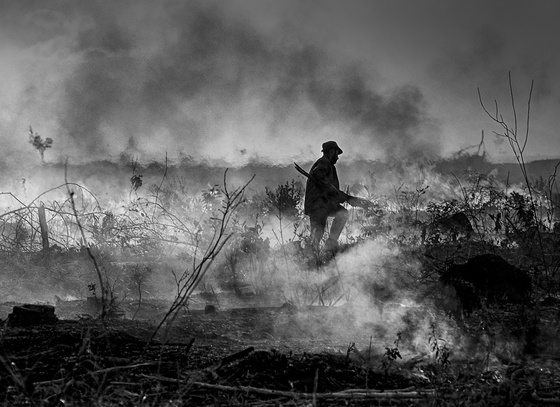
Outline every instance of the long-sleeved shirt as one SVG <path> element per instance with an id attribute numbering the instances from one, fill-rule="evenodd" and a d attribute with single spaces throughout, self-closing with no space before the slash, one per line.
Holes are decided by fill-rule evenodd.
<path id="1" fill-rule="evenodd" d="M 331 163 L 327 157 L 323 156 L 314 163 L 309 172 L 310 177 L 307 181 L 306 186 L 304 208 L 304 213 L 308 215 L 315 210 L 325 208 L 333 212 L 344 199 L 339 191 L 339 182 L 335 166 Z"/>

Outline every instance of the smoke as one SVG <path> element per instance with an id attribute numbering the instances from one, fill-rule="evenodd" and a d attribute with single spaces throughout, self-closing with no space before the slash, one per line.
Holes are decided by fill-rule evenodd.
<path id="1" fill-rule="evenodd" d="M 339 254 L 327 265 L 317 270 L 302 269 L 296 264 L 291 264 L 285 275 L 285 286 L 289 288 L 288 296 L 295 304 L 308 305 L 313 300 L 315 305 L 323 305 L 327 307 L 301 307 L 290 319 L 280 318 L 276 321 L 276 335 L 318 338 L 327 343 L 331 341 L 343 346 L 354 341 L 360 350 L 366 350 L 371 340 L 374 347 L 373 352 L 383 352 L 384 346 L 394 347 L 393 343 L 399 334 L 401 338 L 400 351 L 429 353 L 428 337 L 435 332 L 446 340 L 447 345 L 452 346 L 461 341 L 461 334 L 454 323 L 425 299 L 427 287 L 419 285 L 420 264 L 386 239 L 378 238 L 352 247 L 349 251 Z M 283 274 L 281 269 L 275 275 Z"/>
<path id="2" fill-rule="evenodd" d="M 545 37 L 535 36 L 529 26 L 525 28 L 518 18 L 526 22 L 529 17 L 520 13 L 517 15 L 508 15 L 510 26 L 520 28 L 513 31 L 508 27 L 496 26 L 493 21 L 481 26 L 469 35 L 464 43 L 450 48 L 430 64 L 429 71 L 439 98 L 448 101 L 453 101 L 453 105 L 442 106 L 440 114 L 453 115 L 460 109 L 460 117 L 455 117 L 456 129 L 464 147 L 478 144 L 482 130 L 487 130 L 486 134 L 501 133 L 502 129 L 484 114 L 477 93 L 479 89 L 485 105 L 491 113 L 495 113 L 495 103 L 507 124 L 512 125 L 515 119 L 512 109 L 512 95 L 508 81 L 510 76 L 518 118 L 522 122 L 527 120 L 527 102 L 531 100 L 530 125 L 531 140 L 525 153 L 529 155 L 541 150 L 545 155 L 555 146 L 554 126 L 548 126 L 553 123 L 558 104 L 558 87 L 555 78 L 558 61 L 557 56 L 543 50 Z M 492 142 L 486 139 L 486 147 L 489 152 L 500 155 L 512 155 L 507 143 L 503 144 L 504 139 L 494 136 Z M 546 13 L 543 9 L 538 18 L 546 20 Z M 469 122 L 462 123 L 461 117 L 471 118 Z M 543 27 L 547 26 L 543 20 Z"/>
<path id="3" fill-rule="evenodd" d="M 387 156 L 434 155 L 438 153 L 438 128 L 427 112 L 427 103 L 419 88 L 411 85 L 381 91 L 357 61 L 342 61 L 301 32 L 262 29 L 263 21 L 234 13 L 214 2 L 170 1 L 160 2 L 50 2 L 43 8 L 39 2 L 21 2 L 16 6 L 2 6 L 4 19 L 25 21 L 26 25 L 9 24 L 3 28 L 8 35 L 2 52 L 12 54 L 11 63 L 4 65 L 3 75 L 11 85 L 10 93 L 0 98 L 6 120 L 0 131 L 14 142 L 11 148 L 23 154 L 30 149 L 21 135 L 30 124 L 41 134 L 55 140 L 52 151 L 47 151 L 46 160 L 60 160 L 67 156 L 76 162 L 104 159 L 115 160 L 124 153 L 147 161 L 160 160 L 167 151 L 172 159 L 185 156 L 233 165 L 243 165 L 250 161 L 265 161 L 278 164 L 315 157 L 326 139 L 339 139 L 346 150 L 367 159 L 378 159 Z"/>
<path id="4" fill-rule="evenodd" d="M 485 26 L 474 32 L 467 47 L 450 50 L 433 64 L 432 73 L 440 79 L 444 85 L 452 88 L 462 93 L 473 92 L 478 87 L 483 91 L 507 100 L 509 96 L 509 90 L 506 85 L 508 70 L 512 72 L 514 79 L 522 85 L 528 85 L 531 79 L 535 80 L 537 86 L 533 101 L 537 103 L 548 101 L 553 92 L 554 86 L 552 78 L 554 66 L 552 57 L 544 58 L 538 56 L 533 49 L 516 44 L 518 49 L 513 51 L 510 39 L 494 27 Z"/>

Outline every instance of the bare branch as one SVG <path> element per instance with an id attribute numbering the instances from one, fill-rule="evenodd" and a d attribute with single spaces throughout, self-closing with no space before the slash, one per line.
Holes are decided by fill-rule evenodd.
<path id="1" fill-rule="evenodd" d="M 527 104 L 527 115 L 526 128 L 525 139 L 523 145 L 522 151 L 524 151 L 529 137 L 530 119 L 531 102 L 532 98 L 532 94 L 533 90 L 534 80 L 532 80 Z"/>
<path id="2" fill-rule="evenodd" d="M 197 256 L 199 249 L 199 243 L 195 247 L 195 255 L 190 269 L 185 270 L 181 276 L 175 279 L 177 286 L 177 292 L 176 297 L 166 313 L 155 329 L 148 343 L 150 343 L 165 323 L 174 319 L 181 308 L 185 305 L 192 294 L 208 271 L 212 263 L 233 235 L 227 229 L 233 215 L 243 200 L 244 193 L 247 187 L 254 178 L 254 176 L 246 183 L 243 186 L 229 192 L 227 185 L 227 169 L 224 173 L 224 184 L 223 189 L 225 198 L 218 212 L 222 215 L 215 218 L 211 217 L 209 220 L 213 222 L 213 232 L 204 250 L 201 258 L 197 260 Z M 195 232 L 195 240 L 200 243 L 199 237 L 200 231 Z"/>
<path id="3" fill-rule="evenodd" d="M 508 77 L 510 93 L 511 102 L 513 115 L 514 125 L 513 137 L 517 140 L 518 129 L 517 112 L 516 114 L 515 100 L 512 82 L 511 76 L 511 72 L 512 71 L 508 72 Z"/>

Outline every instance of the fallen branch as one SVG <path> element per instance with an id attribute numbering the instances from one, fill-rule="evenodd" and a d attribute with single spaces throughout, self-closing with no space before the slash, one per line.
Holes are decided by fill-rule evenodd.
<path id="1" fill-rule="evenodd" d="M 419 398 L 433 394 L 434 390 L 412 391 L 405 391 L 407 392 L 395 391 L 373 392 L 368 390 L 357 393 L 350 392 L 350 393 L 341 392 L 333 393 L 303 393 L 270 389 L 247 386 L 229 386 L 197 382 L 191 382 L 192 386 L 209 389 L 232 392 L 243 391 L 249 393 L 297 398 L 311 398 L 316 397 L 317 399 L 334 398 L 346 399 L 359 398 L 381 398 L 385 399 L 392 398 Z"/>
<path id="2" fill-rule="evenodd" d="M 349 392 L 325 393 L 306 393 L 260 388 L 249 386 L 230 386 L 206 383 L 202 382 L 189 382 L 185 380 L 185 384 L 188 384 L 193 387 L 229 392 L 242 392 L 272 396 L 295 398 L 307 398 L 326 399 L 330 398 L 343 399 L 353 399 L 355 398 L 366 399 L 370 398 L 375 399 L 401 399 L 420 398 L 433 395 L 435 391 L 433 389 L 429 389 L 414 391 L 402 391 L 398 390 L 394 391 L 367 390 L 361 389 L 359 393 Z M 161 382 L 177 384 L 180 380 L 161 376 L 154 376 L 142 374 L 140 376 L 146 378 L 160 381 Z"/>

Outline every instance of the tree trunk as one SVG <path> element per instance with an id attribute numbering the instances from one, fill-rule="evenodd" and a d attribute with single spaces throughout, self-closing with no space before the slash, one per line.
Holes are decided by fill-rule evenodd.
<path id="1" fill-rule="evenodd" d="M 45 251 L 49 249 L 48 231 L 48 227 L 46 219 L 45 208 L 43 204 L 41 204 L 38 211 L 39 217 L 40 228 L 42 241 L 42 246 Z"/>

